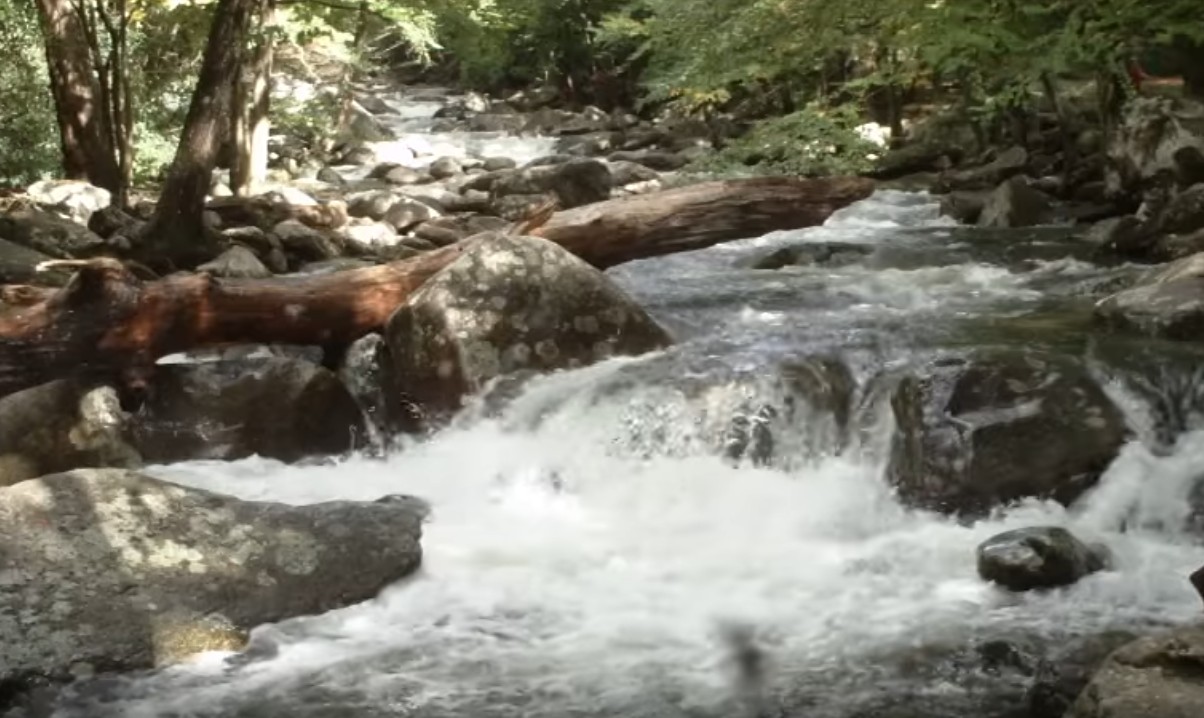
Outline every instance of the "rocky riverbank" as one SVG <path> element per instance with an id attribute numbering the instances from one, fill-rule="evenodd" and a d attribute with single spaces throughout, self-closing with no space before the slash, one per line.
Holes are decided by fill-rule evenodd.
<path id="1" fill-rule="evenodd" d="M 824 453 L 879 452 L 883 479 L 906 508 L 972 522 L 1029 501 L 1080 506 L 1134 438 L 1125 408 L 1086 358 L 1032 346 L 986 346 L 893 358 L 886 366 L 856 367 L 850 352 L 799 353 L 736 379 L 680 367 L 670 349 L 688 339 L 615 279 L 546 240 L 499 233 L 546 201 L 566 209 L 688 181 L 676 173 L 707 143 L 701 128 L 653 126 L 626 115 L 551 109 L 542 102 L 423 91 L 406 94 L 406 102 L 440 105 L 430 125 L 415 125 L 394 101 L 364 95 L 356 106 L 356 133 L 325 163 L 286 142 L 276 146 L 277 181 L 256 198 L 229 198 L 217 172 L 206 216 L 216 254 L 195 270 L 219 279 L 309 275 L 403 260 L 458 245 L 465 250 L 394 312 L 386 327 L 334 357 L 320 347 L 270 346 L 227 348 L 172 357 L 157 366 L 132 407 L 126 388 L 80 376 L 0 397 L 0 506 L 5 553 L 0 585 L 0 638 L 10 647 L 0 679 L 9 698 L 37 682 L 159 667 L 204 650 L 241 650 L 246 632 L 259 625 L 360 602 L 417 569 L 423 508 L 412 499 L 299 506 L 243 501 L 130 473 L 150 464 L 264 457 L 298 464 L 393 448 L 384 439 L 400 433 L 433 435 L 468 412 L 501 413 L 534 377 L 625 356 L 642 358 L 608 388 L 616 393 L 655 386 L 680 388 L 697 414 L 672 417 L 665 428 L 634 421 L 629 432 L 658 456 L 667 432 L 701 426 L 705 453 L 744 466 L 793 471 L 804 439 L 823 428 Z M 1195 160 L 1204 144 L 1197 108 L 1161 101 L 1136 104 L 1114 146 L 1097 150 L 1100 173 L 1059 179 L 1047 173 L 1049 159 L 1017 147 L 999 153 L 984 165 L 947 170 L 938 181 L 947 211 L 983 228 L 1004 229 L 1117 215 L 1074 234 L 1080 253 L 1098 264 L 1166 262 L 1100 296 L 1089 331 L 1195 342 L 1201 290 L 1194 244 L 1204 225 Z M 1066 655 L 1005 645 L 972 660 L 991 670 L 1022 674 L 1029 718 L 1107 716 L 1114 706 L 1148 702 L 1169 717 L 1200 708 L 1194 628 L 1112 650 L 1131 637 L 1110 635 Z M 68 278 L 36 269 L 48 259 L 124 258 L 148 277 L 175 271 L 139 254 L 137 230 L 150 206 L 117 211 L 96 188 L 74 182 L 45 182 L 12 199 L 0 222 L 0 281 L 24 285 L 3 295 L 16 312 Z M 975 554 L 980 579 L 1001 591 L 1050 593 L 1114 570 L 1110 547 L 1085 543 L 1058 526 L 1023 527 L 983 541 Z M 867 246 L 808 243 L 776 250 L 730 271 L 758 275 L 885 261 Z M 416 128 L 491 141 L 533 133 L 552 153 L 518 159 L 488 152 L 425 153 Z M 1198 521 L 1187 514 L 1175 529 L 1200 539 Z M 118 605 L 118 621 L 98 616 Z"/>

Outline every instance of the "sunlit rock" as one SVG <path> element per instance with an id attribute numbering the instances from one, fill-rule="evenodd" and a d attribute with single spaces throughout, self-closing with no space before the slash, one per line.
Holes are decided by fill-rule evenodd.
<path id="1" fill-rule="evenodd" d="M 1195 718 L 1204 714 L 1204 626 L 1192 625 L 1141 638 L 1112 653 L 1097 672 L 1066 714 L 1064 718 Z"/>
<path id="2" fill-rule="evenodd" d="M 937 359 L 909 371 L 895 383 L 890 400 L 896 425 L 887 475 L 903 502 L 957 514 L 977 514 L 1026 497 L 1046 498 L 1069 504 L 1094 484 L 1113 459 L 1128 434 L 1123 415 L 1082 365 L 1073 359 L 1025 351 L 987 352 Z"/>
<path id="3" fill-rule="evenodd" d="M 647 313 L 602 273 L 555 244 L 538 238 L 485 234 L 458 259 L 422 286 L 388 321 L 386 336 L 394 364 L 398 396 L 436 413 L 452 411 L 494 377 L 526 369 L 543 371 L 588 365 L 611 356 L 644 353 L 670 344 L 670 337 Z"/>
<path id="4" fill-rule="evenodd" d="M 1165 339 L 1198 341 L 1204 338 L 1204 253 L 1198 253 L 1161 267 L 1148 271 L 1131 287 L 1101 300 L 1095 307 L 1095 316 L 1100 324 L 1113 330 L 1126 331 Z"/>
<path id="5" fill-rule="evenodd" d="M 133 472 L 114 469 L 77 471 L 43 477 L 0 490 L 0 660 L 0 684 L 11 690 L 36 679 L 64 680 L 82 671 L 127 671 L 169 664 L 207 650 L 240 650 L 251 628 L 291 617 L 321 613 L 374 597 L 381 589 L 414 571 L 421 562 L 420 537 L 425 508 L 419 500 L 392 496 L 375 502 L 334 502 L 302 506 L 248 501 L 166 482 Z"/>
<path id="6" fill-rule="evenodd" d="M 1071 585 L 1088 574 L 1104 569 L 1109 561 L 1107 549 L 1101 546 L 1089 547 L 1064 528 L 1058 527 L 1033 527 L 1009 531 L 989 538 L 977 547 L 977 565 L 979 577 L 1013 591 L 1022 591 Z"/>

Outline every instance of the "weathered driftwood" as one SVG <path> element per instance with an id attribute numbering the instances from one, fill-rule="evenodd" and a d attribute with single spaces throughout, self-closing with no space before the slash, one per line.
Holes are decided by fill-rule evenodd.
<path id="1" fill-rule="evenodd" d="M 205 346 L 246 343 L 312 344 L 336 351 L 366 333 L 382 328 L 391 313 L 423 282 L 461 255 L 464 242 L 390 264 L 317 276 L 262 279 L 220 279 L 204 274 L 171 276 L 157 281 L 141 281 L 119 261 L 107 259 L 45 263 L 79 270 L 66 287 L 45 298 L 26 292 L 20 307 L 0 314 L 0 396 L 64 376 L 93 373 L 106 378 L 117 376 L 126 389 L 142 386 L 155 361 L 163 355 Z M 817 179 L 761 178 L 707 183 L 647 195 L 624 198 L 554 214 L 540 227 L 541 216 L 515 225 L 515 231 L 539 235 L 560 244 L 597 267 L 608 267 L 630 260 L 698 248 L 774 230 L 818 225 L 835 211 L 871 194 L 872 182 L 853 178 Z"/>

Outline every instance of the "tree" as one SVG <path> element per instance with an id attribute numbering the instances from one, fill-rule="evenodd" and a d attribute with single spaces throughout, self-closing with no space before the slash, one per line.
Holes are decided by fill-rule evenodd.
<path id="1" fill-rule="evenodd" d="M 212 242 L 205 232 L 203 221 L 204 203 L 221 144 L 228 130 L 235 83 L 242 67 L 244 47 L 253 18 L 262 0 L 218 0 L 205 51 L 201 71 L 194 90 L 183 130 L 154 214 L 145 232 L 145 260 L 152 264 L 191 267 L 213 256 Z"/>
<path id="2" fill-rule="evenodd" d="M 236 82 L 232 115 L 233 124 L 234 160 L 231 169 L 231 188 L 237 196 L 248 196 L 266 179 L 270 125 L 270 90 L 276 28 L 274 0 L 261 0 L 257 11 L 258 23 L 255 48 L 246 57 Z"/>
<path id="3" fill-rule="evenodd" d="M 89 43 L 81 43 L 79 39 L 88 37 L 85 17 L 71 0 L 37 0 L 50 78 L 50 89 L 53 97 L 60 134 L 64 173 L 70 179 L 85 179 L 116 194 L 122 194 L 122 181 L 112 136 L 105 122 L 105 105 Z"/>

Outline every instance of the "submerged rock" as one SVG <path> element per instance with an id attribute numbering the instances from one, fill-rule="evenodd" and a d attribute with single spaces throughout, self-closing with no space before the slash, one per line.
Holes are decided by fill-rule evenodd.
<path id="1" fill-rule="evenodd" d="M 1123 415 L 1081 364 L 1074 360 L 1036 352 L 1008 351 L 938 359 L 911 371 L 896 382 L 890 400 L 896 424 L 887 474 L 905 503 L 957 514 L 981 514 L 995 506 L 1028 497 L 1051 498 L 1068 505 L 1097 481 L 1101 472 L 1111 463 L 1128 433 Z"/>
<path id="2" fill-rule="evenodd" d="M 670 344 L 669 334 L 605 275 L 557 245 L 539 238 L 484 234 L 458 259 L 425 283 L 388 321 L 386 335 L 398 385 L 395 400 L 412 402 L 436 414 L 457 410 L 465 396 L 475 394 L 492 378 L 522 370 L 546 371 L 587 365 L 614 355 L 641 354 Z"/>
<path id="3" fill-rule="evenodd" d="M 754 269 L 776 270 L 789 266 L 843 266 L 855 263 L 864 259 L 875 251 L 874 247 L 866 245 L 836 242 L 808 243 L 778 248 L 764 255 L 740 262 L 739 266 Z"/>
<path id="4" fill-rule="evenodd" d="M 341 454 L 358 447 L 364 439 L 364 419 L 357 402 L 334 373 L 302 359 L 278 357 L 157 366 L 145 402 L 132 423 L 133 442 L 147 461 L 164 463 L 200 459 L 230 460 L 256 455 L 294 462 L 307 456 Z"/>
<path id="5" fill-rule="evenodd" d="M 1064 528 L 1056 527 L 1032 527 L 1009 531 L 989 538 L 977 547 L 977 566 L 980 577 L 1014 591 L 1021 591 L 1070 585 L 1089 574 L 1106 568 L 1108 561 L 1107 549 L 1101 546 L 1089 547 Z"/>
<path id="6" fill-rule="evenodd" d="M 1138 638 L 1135 634 L 1125 631 L 1114 630 L 1098 634 L 1078 637 L 1065 641 L 1044 641 L 1049 651 L 1037 664 L 1033 682 L 1027 692 L 1027 718 L 1063 718 L 1078 696 L 1090 681 L 1092 675 L 1113 651 Z"/>
<path id="7" fill-rule="evenodd" d="M 1204 625 L 1194 625 L 1139 639 L 1111 653 L 1066 714 L 1064 718 L 1197 718 L 1204 714 Z"/>
<path id="8" fill-rule="evenodd" d="M 257 626 L 296 616 L 316 614 L 370 599 L 383 588 L 413 572 L 421 563 L 421 525 L 426 509 L 418 500 L 394 496 L 375 502 L 333 502 L 304 506 L 246 501 L 111 468 L 55 474 L 0 490 L 0 676 L 0 684 L 12 690 L 37 679 L 63 680 L 80 673 L 145 669 L 175 662 L 205 650 L 241 650 L 247 632 Z"/>
<path id="9" fill-rule="evenodd" d="M 1146 273 L 1131 287 L 1101 300 L 1095 307 L 1095 317 L 1100 324 L 1113 330 L 1128 331 L 1159 338 L 1192 341 L 1204 338 L 1204 253 L 1198 253 Z"/>

